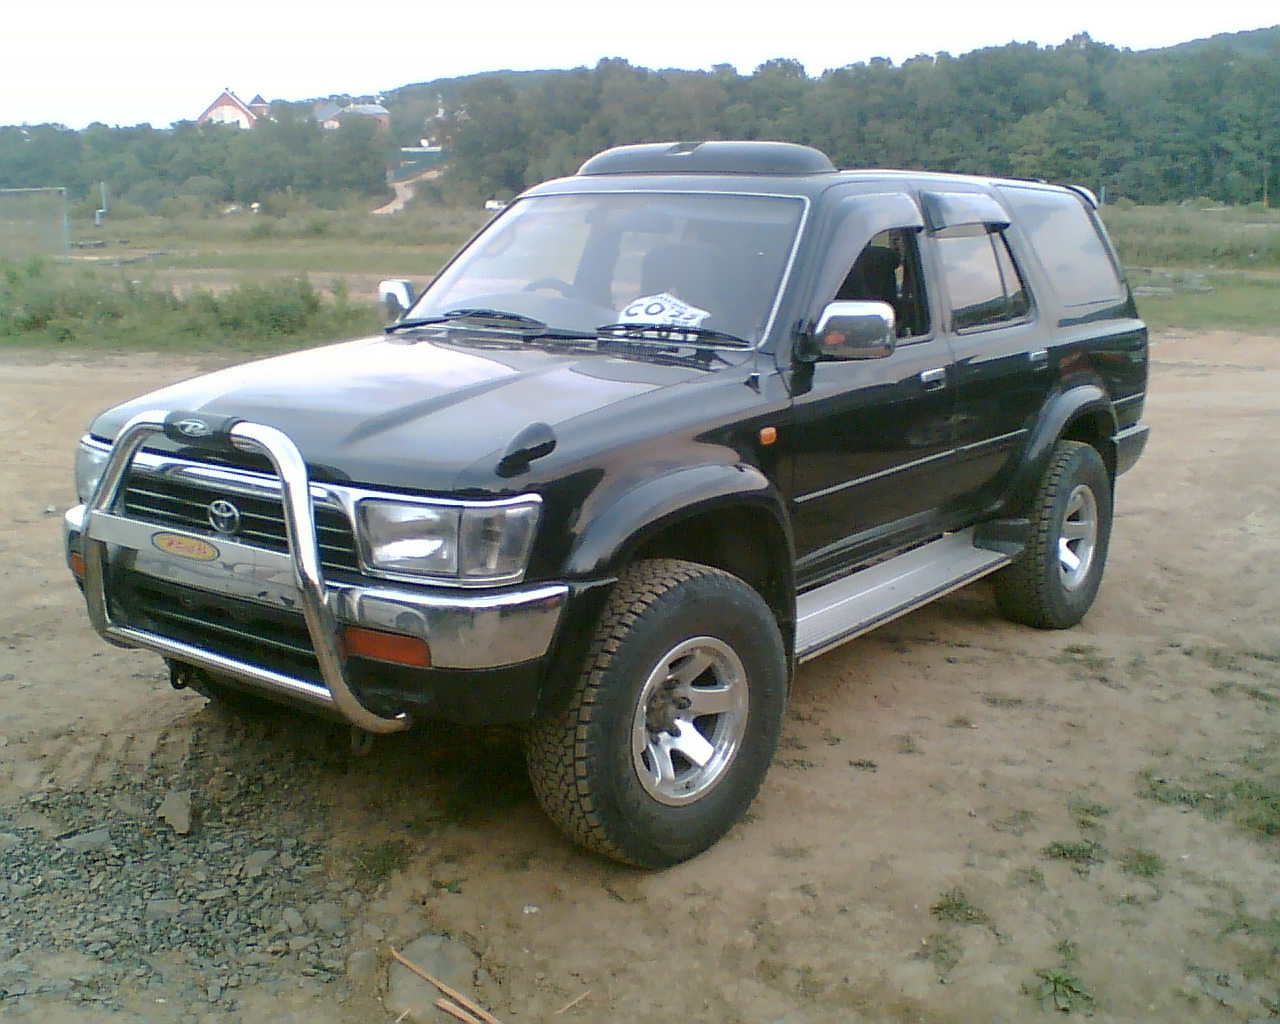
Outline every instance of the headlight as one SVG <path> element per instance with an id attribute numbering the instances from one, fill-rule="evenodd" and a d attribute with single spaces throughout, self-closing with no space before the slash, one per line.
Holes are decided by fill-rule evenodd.
<path id="1" fill-rule="evenodd" d="M 80 442 L 75 459 L 75 485 L 78 498 L 82 503 L 87 502 L 93 493 L 109 458 L 110 449 L 96 442 L 92 442 L 85 438 Z"/>
<path id="2" fill-rule="evenodd" d="M 358 520 L 366 559 L 372 567 L 382 571 L 434 577 L 475 584 L 515 583 L 524 576 L 540 511 L 540 498 L 529 496 L 491 504 L 432 505 L 369 498 L 359 502 Z"/>

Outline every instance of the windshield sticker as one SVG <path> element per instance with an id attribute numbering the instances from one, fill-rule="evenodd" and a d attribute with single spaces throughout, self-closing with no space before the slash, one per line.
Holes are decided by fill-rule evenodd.
<path id="1" fill-rule="evenodd" d="M 686 303 L 672 294 L 664 292 L 659 294 L 641 297 L 628 304 L 621 312 L 619 319 L 621 323 L 686 327 L 697 327 L 709 316 L 710 312 Z"/>

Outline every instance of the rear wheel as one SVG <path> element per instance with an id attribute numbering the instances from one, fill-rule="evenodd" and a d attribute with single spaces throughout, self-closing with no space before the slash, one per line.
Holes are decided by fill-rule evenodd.
<path id="1" fill-rule="evenodd" d="M 775 750 L 785 708 L 787 669 L 782 641 L 772 614 L 758 594 L 736 577 L 713 568 L 673 559 L 640 562 L 620 579 L 597 628 L 594 641 L 569 705 L 561 714 L 537 722 L 530 731 L 526 751 L 532 786 L 546 812 L 568 835 L 586 847 L 616 859 L 646 867 L 665 867 L 698 854 L 716 842 L 745 812 L 759 788 Z"/>
<path id="2" fill-rule="evenodd" d="M 1012 564 L 994 576 L 996 600 L 1002 613 L 1011 620 L 1042 628 L 1067 628 L 1078 623 L 1091 607 L 1100 585 L 1108 549 L 1112 518 L 1112 493 L 1110 477 L 1097 450 L 1085 443 L 1061 440 L 1056 446 L 1039 487 L 1031 512 L 1031 534 L 1027 548 Z"/>

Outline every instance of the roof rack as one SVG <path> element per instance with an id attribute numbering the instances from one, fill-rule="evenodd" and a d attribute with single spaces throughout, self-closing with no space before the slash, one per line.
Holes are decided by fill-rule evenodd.
<path id="1" fill-rule="evenodd" d="M 705 141 L 701 142 L 670 142 L 620 146 L 602 152 L 588 159 L 579 169 L 578 175 L 649 174 L 712 174 L 803 175 L 835 172 L 835 167 L 824 153 L 812 147 L 778 141 Z"/>

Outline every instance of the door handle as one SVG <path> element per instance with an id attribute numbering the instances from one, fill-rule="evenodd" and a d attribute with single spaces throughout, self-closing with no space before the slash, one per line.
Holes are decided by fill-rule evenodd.
<path id="1" fill-rule="evenodd" d="M 926 391 L 936 391 L 945 388 L 946 384 L 946 368 L 935 368 L 920 372 L 919 378 Z"/>

